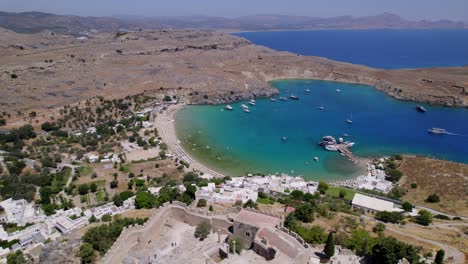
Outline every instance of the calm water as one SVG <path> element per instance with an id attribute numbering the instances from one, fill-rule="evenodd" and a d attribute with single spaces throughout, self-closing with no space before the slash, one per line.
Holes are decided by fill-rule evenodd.
<path id="1" fill-rule="evenodd" d="M 250 172 L 272 173 L 279 172 L 291 173 L 313 179 L 339 179 L 357 175 L 362 172 L 337 153 L 323 150 L 317 143 L 324 135 L 342 136 L 349 133 L 346 139 L 357 143 L 352 149 L 357 155 L 372 156 L 400 153 L 413 153 L 466 163 L 468 162 L 468 109 L 461 109 L 425 106 L 428 112 L 420 113 L 415 110 L 416 103 L 404 102 L 393 99 L 370 86 L 321 81 L 301 80 L 284 80 L 271 83 L 287 98 L 292 90 L 301 99 L 297 101 L 292 100 L 272 102 L 267 99 L 259 99 L 249 114 L 242 112 L 240 106 L 243 102 L 232 104 L 234 111 L 223 111 L 223 105 L 213 106 L 191 106 L 179 112 L 176 119 L 179 137 L 189 152 L 201 161 L 221 171 L 234 175 Z M 459 135 L 430 135 L 426 130 L 432 127 L 441 127 Z M 345 120 L 352 117 L 353 125 L 347 124 Z M 320 157 L 318 162 L 313 161 L 313 157 Z M 287 137 L 287 142 L 282 141 L 281 137 Z M 317 109 L 322 105 L 326 110 Z"/>
<path id="2" fill-rule="evenodd" d="M 178 135 L 186 150 L 197 159 L 210 166 L 229 175 L 239 175 L 249 172 L 271 173 L 282 172 L 314 179 L 334 180 L 352 177 L 363 172 L 337 153 L 325 151 L 316 144 L 325 135 L 341 136 L 349 134 L 345 139 L 356 142 L 352 152 L 362 156 L 378 156 L 398 153 L 419 154 L 454 161 L 468 163 L 468 109 L 425 106 L 428 111 L 424 114 L 415 111 L 416 103 L 398 101 L 369 86 L 331 82 L 304 80 L 284 80 L 271 83 L 287 98 L 292 90 L 300 97 L 299 101 L 272 102 L 267 99 L 259 99 L 249 115 L 240 110 L 241 101 L 232 105 L 236 110 L 222 112 L 223 106 L 191 106 L 179 112 L 176 118 Z M 325 30 L 319 31 L 265 32 L 239 33 L 256 44 L 306 55 L 322 56 L 337 60 L 383 68 L 403 68 L 468 65 L 468 30 L 372 30 L 364 31 Z M 440 127 L 458 135 L 431 136 L 426 130 L 432 127 Z M 345 122 L 351 116 L 353 121 L 352 126 Z M 319 110 L 318 106 L 324 106 L 325 110 Z M 284 136 L 288 141 L 281 141 Z M 312 161 L 317 156 L 319 161 Z"/>
<path id="3" fill-rule="evenodd" d="M 299 54 L 325 57 L 330 59 L 375 67 L 392 69 L 399 68 L 411 68 L 457 66 L 468 65 L 468 30 L 317 30 L 313 31 L 279 31 L 238 33 L 238 35 L 248 39 L 254 43 L 277 50 L 293 52 Z"/>

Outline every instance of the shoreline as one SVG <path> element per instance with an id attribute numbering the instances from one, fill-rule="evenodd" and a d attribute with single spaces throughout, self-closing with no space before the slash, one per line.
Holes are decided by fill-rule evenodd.
<path id="1" fill-rule="evenodd" d="M 193 171 L 203 172 L 203 176 L 209 175 L 215 178 L 222 178 L 226 176 L 219 172 L 209 168 L 200 162 L 196 160 L 186 152 L 180 143 L 180 141 L 177 137 L 175 126 L 175 115 L 178 110 L 183 109 L 186 105 L 184 104 L 173 106 L 168 107 L 162 114 L 158 113 L 154 121 L 154 125 L 158 130 L 159 135 L 168 148 L 172 153 L 169 153 L 176 157 L 189 163 L 190 165 L 189 169 Z"/>

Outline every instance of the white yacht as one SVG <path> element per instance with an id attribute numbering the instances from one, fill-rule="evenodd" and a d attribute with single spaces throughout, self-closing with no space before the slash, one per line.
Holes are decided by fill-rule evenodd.
<path id="1" fill-rule="evenodd" d="M 231 105 L 227 105 L 225 108 L 225 109 L 231 111 L 229 110 L 233 110 L 233 107 Z"/>

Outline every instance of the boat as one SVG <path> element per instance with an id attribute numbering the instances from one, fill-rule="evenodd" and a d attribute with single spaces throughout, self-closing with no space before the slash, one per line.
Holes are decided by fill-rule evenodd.
<path id="1" fill-rule="evenodd" d="M 299 96 L 298 98 L 295 94 L 294 96 L 294 91 L 292 91 L 289 98 L 290 98 L 294 100 L 299 100 Z"/>
<path id="2" fill-rule="evenodd" d="M 320 159 L 318 157 L 314 157 L 314 160 L 317 161 Z"/>
<path id="3" fill-rule="evenodd" d="M 322 106 L 319 107 L 320 110 L 324 110 L 325 108 Z"/>
<path id="4" fill-rule="evenodd" d="M 418 112 L 422 112 L 422 113 L 426 112 L 426 109 L 422 106 L 418 105 L 417 107 L 416 105 L 416 109 Z"/>
<path id="5" fill-rule="evenodd" d="M 228 105 L 224 108 L 227 110 L 233 110 L 233 107 L 230 105 Z"/>
<path id="6" fill-rule="evenodd" d="M 348 124 L 352 124 L 353 123 L 352 118 L 352 113 L 349 119 L 346 119 L 346 121 Z"/>
<path id="7" fill-rule="evenodd" d="M 247 105 L 243 104 L 241 106 L 242 109 L 248 109 L 249 107 Z"/>
<path id="8" fill-rule="evenodd" d="M 356 144 L 353 142 L 347 141 L 343 143 L 348 147 L 352 147 Z"/>
<path id="9" fill-rule="evenodd" d="M 338 141 L 340 144 L 344 142 L 343 138 L 341 136 L 338 140 Z"/>
<path id="10" fill-rule="evenodd" d="M 307 89 L 304 91 L 309 92 L 310 92 L 310 89 Z"/>
<path id="11" fill-rule="evenodd" d="M 326 145 L 325 148 L 326 150 L 331 151 L 338 151 L 338 147 L 335 145 Z"/>
<path id="12" fill-rule="evenodd" d="M 324 136 L 320 142 L 319 143 L 320 146 L 335 145 L 336 143 L 336 139 L 334 137 L 330 136 Z"/>
<path id="13" fill-rule="evenodd" d="M 244 108 L 243 111 L 243 112 L 248 113 L 250 113 L 250 110 L 248 108 Z"/>
<path id="14" fill-rule="evenodd" d="M 287 98 L 285 97 L 279 97 L 279 100 L 283 101 L 287 101 Z"/>
<path id="15" fill-rule="evenodd" d="M 247 103 L 251 105 L 254 106 L 255 104 L 256 103 L 251 101 Z"/>
<path id="16" fill-rule="evenodd" d="M 278 100 L 274 98 L 270 98 L 270 101 L 275 102 Z"/>
<path id="17" fill-rule="evenodd" d="M 253 99 L 252 99 L 248 102 L 252 102 L 254 103 L 257 102 Z"/>
<path id="18" fill-rule="evenodd" d="M 287 137 L 284 136 L 280 139 L 283 141 L 287 141 Z"/>
<path id="19" fill-rule="evenodd" d="M 432 129 L 428 129 L 428 132 L 432 134 L 437 134 L 439 135 L 448 134 L 450 133 L 446 130 L 442 128 L 430 128 Z"/>
<path id="20" fill-rule="evenodd" d="M 336 89 L 336 92 L 341 92 L 341 90 L 340 89 Z"/>

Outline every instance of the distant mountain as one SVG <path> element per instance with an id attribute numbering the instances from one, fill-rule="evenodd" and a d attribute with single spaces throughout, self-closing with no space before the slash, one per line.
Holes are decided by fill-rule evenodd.
<path id="1" fill-rule="evenodd" d="M 93 30 L 104 32 L 140 28 L 144 29 L 161 28 L 196 28 L 236 30 L 280 30 L 305 29 L 401 29 L 459 28 L 465 28 L 465 23 L 447 20 L 431 21 L 427 20 L 415 21 L 406 20 L 397 15 L 388 13 L 372 16 L 359 17 L 345 16 L 326 18 L 318 18 L 303 16 L 273 15 L 255 15 L 232 18 L 201 16 L 173 17 L 148 17 L 130 16 L 100 17 L 86 17 L 35 12 L 14 13 L 0 12 L 0 26 L 17 32 L 30 33 L 46 30 L 51 30 L 59 33 L 70 34 L 77 34 Z"/>
<path id="2" fill-rule="evenodd" d="M 58 33 L 67 34 L 79 34 L 80 32 L 93 30 L 102 31 L 116 31 L 122 28 L 126 28 L 130 26 L 129 23 L 113 18 L 107 17 L 86 17 L 67 15 L 57 15 L 48 13 L 36 12 L 10 13 L 8 12 L 0 12 L 0 27 L 6 28 L 19 33 L 34 33 L 45 30 L 50 30 Z"/>

